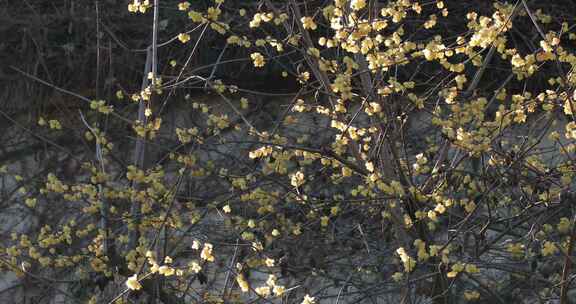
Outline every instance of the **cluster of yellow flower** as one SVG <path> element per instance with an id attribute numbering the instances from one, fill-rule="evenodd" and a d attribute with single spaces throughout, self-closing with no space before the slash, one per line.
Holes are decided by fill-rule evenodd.
<path id="1" fill-rule="evenodd" d="M 156 137 L 157 133 L 160 128 L 162 124 L 162 118 L 158 117 L 153 120 L 149 121 L 145 124 L 138 120 L 136 120 L 132 127 L 138 136 L 149 139 L 153 139 Z"/>
<path id="2" fill-rule="evenodd" d="M 149 8 L 151 8 L 151 5 L 150 0 L 133 0 L 133 2 L 129 3 L 128 6 L 128 11 L 134 13 L 146 13 Z"/>
<path id="3" fill-rule="evenodd" d="M 102 100 L 94 100 L 90 102 L 90 108 L 99 112 L 103 114 L 108 114 L 112 112 L 113 110 L 113 106 L 109 105 L 106 104 L 106 101 Z"/>
<path id="4" fill-rule="evenodd" d="M 447 273 L 447 277 L 450 278 L 455 278 L 460 273 L 464 271 L 465 272 L 469 274 L 475 274 L 480 272 L 476 265 L 458 262 L 451 266 L 451 271 Z"/>
<path id="5" fill-rule="evenodd" d="M 38 125 L 43 126 L 47 125 L 48 123 L 49 128 L 54 130 L 58 130 L 62 129 L 62 127 L 59 121 L 54 119 L 50 120 L 47 123 L 46 120 L 44 118 L 40 117 L 38 121 Z"/>

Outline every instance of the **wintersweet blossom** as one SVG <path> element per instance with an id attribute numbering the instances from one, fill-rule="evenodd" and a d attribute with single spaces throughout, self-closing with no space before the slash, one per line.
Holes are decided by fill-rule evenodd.
<path id="1" fill-rule="evenodd" d="M 315 298 L 310 296 L 307 294 L 306 296 L 305 294 L 303 301 L 302 300 L 301 304 L 314 304 L 316 303 Z"/>
<path id="2" fill-rule="evenodd" d="M 265 60 L 262 54 L 258 52 L 255 52 L 250 55 L 252 60 L 255 67 L 263 67 L 265 64 Z"/>
<path id="3" fill-rule="evenodd" d="M 200 256 L 201 258 L 201 259 L 211 262 L 215 261 L 214 260 L 214 256 L 212 255 L 213 245 L 209 243 L 205 243 L 202 251 Z"/>
<path id="4" fill-rule="evenodd" d="M 139 290 L 143 287 L 142 286 L 138 280 L 137 275 L 138 274 L 134 274 L 134 275 L 128 278 L 126 282 L 126 286 L 131 290 Z"/>
<path id="5" fill-rule="evenodd" d="M 303 17 L 301 18 L 301 22 L 302 24 L 304 29 L 316 30 L 317 28 L 317 26 L 312 17 Z"/>

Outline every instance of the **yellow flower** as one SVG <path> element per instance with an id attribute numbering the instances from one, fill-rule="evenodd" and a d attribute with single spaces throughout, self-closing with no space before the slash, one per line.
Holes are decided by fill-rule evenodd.
<path id="1" fill-rule="evenodd" d="M 324 227 L 328 226 L 329 221 L 329 217 L 327 216 L 322 216 L 321 219 L 321 226 Z"/>
<path id="2" fill-rule="evenodd" d="M 256 225 L 254 220 L 252 219 L 250 219 L 247 224 L 248 227 L 250 228 L 254 228 Z"/>
<path id="3" fill-rule="evenodd" d="M 424 28 L 429 29 L 433 28 L 436 25 L 437 21 L 437 16 L 435 15 L 431 15 L 429 19 L 424 23 Z"/>
<path id="4" fill-rule="evenodd" d="M 271 287 L 277 286 L 276 285 L 276 281 L 277 279 L 275 275 L 271 274 L 270 274 L 266 282 L 267 285 Z"/>
<path id="5" fill-rule="evenodd" d="M 240 100 L 240 105 L 242 109 L 247 109 L 249 107 L 249 103 L 248 99 L 247 99 L 244 97 L 243 96 Z"/>
<path id="6" fill-rule="evenodd" d="M 302 300 L 301 304 L 314 304 L 316 303 L 315 298 L 310 296 L 307 294 L 306 296 L 305 294 L 303 301 Z"/>
<path id="7" fill-rule="evenodd" d="M 157 263 L 153 262 L 150 268 L 150 272 L 152 273 L 156 273 L 159 272 L 160 267 Z"/>
<path id="8" fill-rule="evenodd" d="M 403 277 L 403 273 L 399 272 L 396 272 L 392 275 L 392 279 L 396 282 L 397 282 L 401 281 Z"/>
<path id="9" fill-rule="evenodd" d="M 175 273 L 175 269 L 165 265 L 158 267 L 158 273 L 166 276 L 170 276 L 174 274 Z"/>
<path id="10" fill-rule="evenodd" d="M 401 247 L 396 250 L 396 252 L 399 256 L 404 266 L 405 272 L 410 272 L 414 269 L 416 265 L 416 261 L 406 253 L 405 248 Z"/>
<path id="11" fill-rule="evenodd" d="M 268 286 L 263 286 L 256 288 L 255 291 L 259 296 L 263 297 L 267 297 L 269 296 L 271 292 L 271 288 Z"/>
<path id="12" fill-rule="evenodd" d="M 281 296 L 285 293 L 285 287 L 280 285 L 275 285 L 273 288 L 273 292 L 276 296 L 280 297 Z"/>
<path id="13" fill-rule="evenodd" d="M 182 2 L 178 4 L 178 9 L 181 11 L 187 11 L 190 6 L 190 3 L 186 1 L 187 2 Z"/>
<path id="14" fill-rule="evenodd" d="M 222 209 L 225 213 L 230 213 L 231 211 L 231 207 L 229 205 L 225 205 Z"/>
<path id="15" fill-rule="evenodd" d="M 202 22 L 205 20 L 201 13 L 200 13 L 196 11 L 192 10 L 188 12 L 188 16 L 193 22 L 198 23 Z"/>
<path id="16" fill-rule="evenodd" d="M 576 111 L 576 104 L 575 102 L 571 102 L 569 98 L 568 97 L 565 101 L 563 108 L 565 114 L 570 115 L 574 114 L 573 113 L 573 111 Z M 574 96 L 576 100 L 576 91 L 575 89 Z"/>
<path id="17" fill-rule="evenodd" d="M 206 12 L 208 19 L 215 21 L 216 21 L 221 13 L 221 10 L 218 8 L 213 7 L 209 7 Z"/>
<path id="18" fill-rule="evenodd" d="M 265 65 L 265 61 L 263 56 L 261 53 L 257 52 L 251 54 L 251 57 L 253 61 L 253 63 L 255 67 L 262 67 Z"/>
<path id="19" fill-rule="evenodd" d="M 240 273 L 240 274 L 237 275 L 236 280 L 242 292 L 248 292 L 249 290 L 249 284 L 247 280 L 245 279 L 244 275 Z"/>
<path id="20" fill-rule="evenodd" d="M 205 243 L 203 249 L 201 253 L 201 259 L 211 262 L 215 261 L 214 260 L 214 256 L 212 255 L 213 245 L 209 243 Z"/>
<path id="21" fill-rule="evenodd" d="M 296 173 L 291 176 L 291 185 L 295 187 L 297 187 L 301 186 L 304 182 L 305 178 L 304 174 L 300 171 L 297 171 Z"/>
<path id="22" fill-rule="evenodd" d="M 468 291 L 468 290 L 464 292 L 464 296 L 465 300 L 470 301 L 474 301 L 479 299 L 480 297 L 480 293 L 477 291 Z"/>
<path id="23" fill-rule="evenodd" d="M 301 18 L 301 22 L 302 24 L 304 29 L 308 29 L 313 30 L 317 29 L 317 26 L 314 21 L 312 17 L 303 17 Z"/>
<path id="24" fill-rule="evenodd" d="M 137 278 L 137 274 L 134 274 L 134 275 L 128 278 L 126 282 L 128 289 L 133 290 L 140 290 L 142 287 Z"/>
<path id="25" fill-rule="evenodd" d="M 296 226 L 292 231 L 293 234 L 296 235 L 300 235 L 302 233 L 301 228 L 300 226 Z"/>
<path id="26" fill-rule="evenodd" d="M 559 232 L 564 234 L 569 232 L 571 226 L 570 221 L 568 218 L 564 217 L 562 217 L 557 225 L 557 228 Z"/>
<path id="27" fill-rule="evenodd" d="M 465 269 L 466 272 L 471 274 L 475 273 L 479 273 L 480 272 L 476 265 L 472 264 L 466 264 Z"/>
<path id="28" fill-rule="evenodd" d="M 440 214 L 442 214 L 446 211 L 446 207 L 442 204 L 438 204 L 435 208 L 434 211 Z"/>
<path id="29" fill-rule="evenodd" d="M 465 75 L 459 75 L 455 77 L 455 80 L 457 84 L 458 89 L 462 89 L 463 87 L 463 85 L 467 80 Z"/>
<path id="30" fill-rule="evenodd" d="M 190 39 L 190 35 L 186 33 L 181 33 L 178 35 L 178 39 L 183 43 L 187 43 Z"/>
<path id="31" fill-rule="evenodd" d="M 512 58 L 511 62 L 513 66 L 518 68 L 524 66 L 526 62 L 525 61 L 520 55 L 516 54 L 512 57 Z"/>
<path id="32" fill-rule="evenodd" d="M 188 264 L 190 268 L 191 271 L 195 273 L 199 273 L 202 269 L 202 267 L 195 261 L 193 261 Z"/>
<path id="33" fill-rule="evenodd" d="M 551 46 L 547 41 L 543 40 L 541 42 L 540 40 L 540 45 L 544 51 L 548 53 L 553 51 L 552 47 Z"/>
<path id="34" fill-rule="evenodd" d="M 28 207 L 33 208 L 36 206 L 37 200 L 36 198 L 27 198 L 25 201 L 25 203 Z"/>
<path id="35" fill-rule="evenodd" d="M 566 129 L 565 137 L 568 139 L 576 139 L 576 123 L 574 122 L 569 122 L 569 123 L 565 125 L 565 131 Z"/>
<path id="36" fill-rule="evenodd" d="M 557 246 L 552 242 L 548 241 L 547 240 L 544 244 L 542 249 L 541 252 L 543 256 L 547 256 L 555 254 L 558 250 Z"/>
<path id="37" fill-rule="evenodd" d="M 461 263 L 457 263 L 453 265 L 452 264 L 451 271 L 447 273 L 447 277 L 449 278 L 453 278 L 457 276 L 458 274 L 464 270 L 465 270 L 465 265 Z"/>
<path id="38" fill-rule="evenodd" d="M 262 251 L 264 249 L 262 243 L 260 242 L 253 242 L 252 244 L 252 248 L 256 251 Z M 273 236 L 275 234 L 274 232 L 277 232 L 279 234 L 278 230 L 276 229 L 274 229 L 273 234 L 272 232 Z"/>
<path id="39" fill-rule="evenodd" d="M 372 162 L 366 162 L 365 165 L 366 169 L 370 172 L 374 172 L 375 166 L 374 168 L 374 163 Z"/>
<path id="40" fill-rule="evenodd" d="M 54 129 L 59 130 L 62 128 L 60 122 L 57 120 L 50 120 L 48 121 L 50 128 L 50 129 Z"/>
<path id="41" fill-rule="evenodd" d="M 351 0 L 350 5 L 350 7 L 354 10 L 360 10 L 366 6 L 366 0 Z"/>
<path id="42" fill-rule="evenodd" d="M 320 58 L 320 50 L 319 50 L 316 48 L 312 47 L 308 49 L 307 54 L 308 54 L 313 57 L 318 58 Z"/>
<path id="43" fill-rule="evenodd" d="M 298 81 L 303 84 L 304 83 L 308 81 L 310 77 L 310 73 L 307 71 L 300 73 L 298 77 Z"/>
<path id="44" fill-rule="evenodd" d="M 334 207 L 331 207 L 330 214 L 333 216 L 339 215 L 338 214 L 340 210 L 340 207 L 336 206 L 332 206 Z"/>

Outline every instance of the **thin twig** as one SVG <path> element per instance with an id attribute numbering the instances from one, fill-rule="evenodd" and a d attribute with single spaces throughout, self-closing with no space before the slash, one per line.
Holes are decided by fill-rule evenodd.
<path id="1" fill-rule="evenodd" d="M 50 87 L 60 92 L 77 98 L 85 102 L 89 103 L 93 100 L 74 92 L 64 89 L 46 81 L 39 78 L 26 72 L 25 72 L 14 66 L 10 66 L 10 68 L 27 77 L 40 83 Z M 111 115 L 120 120 L 129 124 L 132 124 L 132 121 L 122 116 L 115 112 L 112 112 L 108 115 Z"/>

